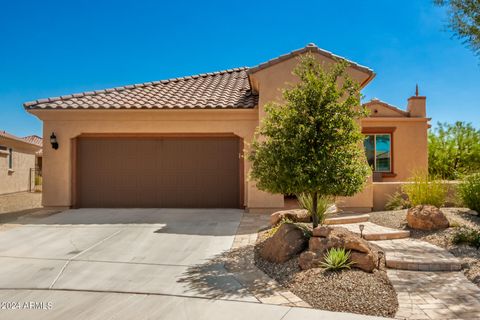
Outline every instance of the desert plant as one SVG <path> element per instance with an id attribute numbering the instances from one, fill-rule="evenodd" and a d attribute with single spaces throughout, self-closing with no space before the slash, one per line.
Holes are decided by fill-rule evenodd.
<path id="1" fill-rule="evenodd" d="M 478 250 L 480 247 L 480 231 L 467 227 L 462 226 L 464 227 L 457 228 L 452 238 L 452 242 L 455 244 L 466 244 L 477 248 Z"/>
<path id="2" fill-rule="evenodd" d="M 385 207 L 386 210 L 398 210 L 405 209 L 410 207 L 410 204 L 408 200 L 405 195 L 399 192 L 395 192 L 394 194 L 388 196 L 388 199 L 386 204 Z"/>
<path id="3" fill-rule="evenodd" d="M 464 205 L 471 209 L 476 211 L 476 212 L 480 213 L 480 173 L 476 173 L 466 177 L 459 185 L 457 190 L 462 201 Z"/>
<path id="4" fill-rule="evenodd" d="M 363 189 L 367 177 L 370 172 L 362 146 L 363 138 L 358 121 L 367 115 L 366 108 L 361 106 L 359 84 L 350 78 L 346 72 L 347 62 L 341 61 L 331 66 L 321 65 L 313 55 L 304 55 L 293 72 L 300 81 L 283 92 L 283 104 L 273 103 L 267 104 L 265 108 L 266 113 L 256 133 L 248 158 L 252 165 L 250 178 L 256 182 L 256 186 L 261 190 L 273 193 L 288 194 L 309 193 L 312 199 L 312 222 L 314 228 L 318 225 L 317 203 L 319 196 L 351 196 Z"/>
<path id="5" fill-rule="evenodd" d="M 428 167 L 430 175 L 440 177 L 450 180 L 459 179 L 464 175 L 473 173 L 480 170 L 480 130 L 475 129 L 471 123 L 457 122 L 454 124 L 438 123 L 436 128 L 431 131 L 428 136 L 428 158 Z"/>
<path id="6" fill-rule="evenodd" d="M 446 197 L 448 189 L 445 183 L 441 180 L 435 179 L 431 177 L 426 173 L 421 172 L 417 172 L 408 180 L 410 181 L 402 186 L 402 191 L 408 196 L 408 200 L 411 206 L 424 205 L 432 205 L 437 207 L 441 207 L 445 202 Z"/>
<path id="7" fill-rule="evenodd" d="M 354 264 L 352 261 L 349 261 L 350 257 L 350 251 L 347 251 L 343 248 L 330 248 L 324 256 L 324 262 L 321 263 L 321 265 L 325 270 L 329 270 L 334 271 L 344 269 L 350 269 L 350 266 Z"/>
<path id="8" fill-rule="evenodd" d="M 271 228 L 266 231 L 266 235 L 267 237 L 271 237 L 276 234 L 276 233 L 283 224 L 292 224 L 294 225 L 303 232 L 304 236 L 308 239 L 312 237 L 312 231 L 305 225 L 300 223 L 296 223 L 293 221 L 287 218 L 283 218 L 281 221 Z"/>
<path id="9" fill-rule="evenodd" d="M 334 201 L 332 197 L 322 195 L 318 194 L 316 203 L 317 207 L 313 208 L 314 203 L 312 195 L 308 193 L 302 193 L 297 196 L 298 201 L 301 207 L 306 210 L 310 213 L 315 211 L 317 215 L 317 220 L 319 224 L 323 224 L 328 215 L 326 210 L 331 206 Z"/>
<path id="10" fill-rule="evenodd" d="M 282 225 L 288 223 L 288 224 L 292 224 L 295 223 L 291 220 L 287 218 L 283 218 L 281 221 L 267 231 L 266 230 L 266 235 L 269 237 L 273 236 L 278 230 Z"/>
<path id="11" fill-rule="evenodd" d="M 42 176 L 36 175 L 35 178 L 35 186 L 43 185 L 42 184 Z"/>

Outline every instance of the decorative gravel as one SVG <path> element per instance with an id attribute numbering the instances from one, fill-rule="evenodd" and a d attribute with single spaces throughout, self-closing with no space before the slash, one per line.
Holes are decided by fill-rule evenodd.
<path id="1" fill-rule="evenodd" d="M 298 267 L 298 256 L 282 264 L 277 264 L 266 261 L 259 256 L 258 251 L 262 245 L 266 234 L 260 234 L 255 250 L 255 262 L 258 268 L 313 307 L 318 309 L 341 312 L 347 312 L 368 315 L 388 317 L 394 317 L 398 307 L 397 295 L 388 279 L 385 270 L 376 271 L 372 273 L 368 273 L 355 268 L 337 272 L 332 272 L 319 268 L 315 268 L 303 271 Z"/>
<path id="2" fill-rule="evenodd" d="M 412 238 L 420 239 L 446 249 L 455 256 L 461 259 L 464 268 L 463 270 L 466 277 L 475 284 L 480 287 L 480 251 L 467 245 L 456 245 L 452 243 L 452 238 L 457 227 L 464 226 L 480 230 L 480 218 L 475 212 L 465 208 L 442 208 L 441 210 L 446 216 L 450 223 L 451 227 L 447 229 L 434 231 L 423 231 L 410 229 L 407 225 L 406 216 L 407 210 L 387 211 L 370 213 L 370 221 L 377 224 L 393 228 L 409 230 Z"/>

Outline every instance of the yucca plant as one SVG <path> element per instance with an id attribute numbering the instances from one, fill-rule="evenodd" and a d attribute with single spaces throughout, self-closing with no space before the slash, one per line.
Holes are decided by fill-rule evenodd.
<path id="1" fill-rule="evenodd" d="M 302 193 L 296 196 L 299 203 L 302 208 L 306 210 L 311 214 L 316 211 L 317 219 L 318 222 L 321 226 L 328 215 L 326 210 L 332 205 L 334 201 L 332 197 L 327 196 L 317 195 L 316 208 L 315 211 L 314 204 L 314 199 L 310 193 Z"/>
<path id="2" fill-rule="evenodd" d="M 330 248 L 324 256 L 324 262 L 321 263 L 321 266 L 326 270 L 336 271 L 343 269 L 350 269 L 350 267 L 355 262 L 349 261 L 350 257 L 350 251 L 347 251 L 343 248 Z"/>

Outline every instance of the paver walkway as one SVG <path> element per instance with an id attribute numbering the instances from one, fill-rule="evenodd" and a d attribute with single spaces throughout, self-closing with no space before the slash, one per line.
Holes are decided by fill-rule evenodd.
<path id="1" fill-rule="evenodd" d="M 337 225 L 345 228 L 354 233 L 360 234 L 360 226 L 363 225 L 364 229 L 362 233 L 364 239 L 369 240 L 386 240 L 407 238 L 410 236 L 410 232 L 405 230 L 399 230 L 381 226 L 371 222 L 363 222 L 361 223 L 353 223 L 343 224 Z"/>
<path id="2" fill-rule="evenodd" d="M 386 263 L 387 267 L 397 269 L 416 271 L 460 271 L 462 268 L 460 260 L 455 257 L 450 253 L 442 248 L 426 242 L 409 238 L 404 239 L 377 241 L 372 242 L 382 248 L 387 258 Z"/>
<path id="3" fill-rule="evenodd" d="M 478 287 L 467 279 L 461 272 L 429 272 L 397 270 L 388 269 L 388 275 L 398 295 L 399 309 L 396 315 L 396 319 L 422 319 L 426 320 L 435 319 L 447 319 L 451 320 L 458 319 L 480 319 L 480 291 Z"/>
<path id="4" fill-rule="evenodd" d="M 369 215 L 359 215 L 355 217 L 350 214 L 343 214 L 334 217 L 329 224 L 346 228 L 351 231 L 360 234 L 360 225 L 364 226 L 363 234 L 364 238 L 379 246 L 385 252 L 385 258 L 388 269 L 387 273 L 398 295 L 399 309 L 396 315 L 396 319 L 409 320 L 434 320 L 438 319 L 461 320 L 480 319 L 480 289 L 466 278 L 461 271 L 461 261 L 444 249 L 426 242 L 409 238 L 409 231 L 392 229 L 366 221 Z M 260 301 L 264 303 L 291 306 L 309 306 L 292 293 L 281 288 L 277 283 L 255 267 L 253 257 L 253 252 L 247 254 L 246 264 L 237 264 L 236 268 L 226 266 L 243 285 Z M 233 244 L 233 248 L 248 246 L 252 248 L 257 238 L 257 231 L 262 227 L 268 225 L 269 215 L 244 214 Z M 259 288 L 268 288 L 267 292 Z"/>
<path id="5" fill-rule="evenodd" d="M 461 261 L 446 250 L 426 242 L 409 238 L 409 232 L 404 230 L 397 230 L 377 225 L 370 222 L 363 222 L 338 225 L 348 229 L 353 232 L 360 234 L 359 226 L 364 224 L 363 237 L 382 248 L 385 254 L 385 258 L 388 269 L 387 273 L 398 295 L 399 309 L 396 315 L 396 319 L 411 320 L 417 319 L 422 320 L 446 319 L 455 320 L 480 319 L 480 289 L 466 278 L 461 271 Z"/>

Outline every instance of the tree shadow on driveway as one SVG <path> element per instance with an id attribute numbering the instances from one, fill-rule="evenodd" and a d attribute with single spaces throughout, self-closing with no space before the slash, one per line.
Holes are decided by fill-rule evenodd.
<path id="1" fill-rule="evenodd" d="M 275 281 L 268 277 L 261 271 L 255 267 L 254 258 L 253 245 L 249 245 L 226 251 L 201 264 L 190 266 L 178 281 L 187 285 L 194 291 L 213 299 L 241 299 L 250 298 L 249 300 L 258 302 L 258 297 L 267 297 L 273 295 L 275 291 L 279 290 L 278 286 Z"/>

